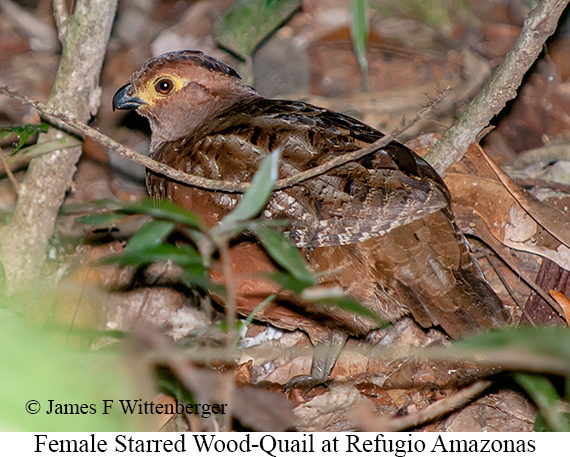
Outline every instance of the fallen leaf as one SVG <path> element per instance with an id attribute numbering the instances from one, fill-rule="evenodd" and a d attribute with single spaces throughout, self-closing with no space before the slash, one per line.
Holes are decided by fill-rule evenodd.
<path id="1" fill-rule="evenodd" d="M 567 323 L 569 323 L 570 322 L 569 317 L 570 319 L 570 300 L 564 295 L 560 293 L 555 290 L 550 290 L 549 292 L 553 299 L 559 304 L 562 309 L 565 318 Z"/>

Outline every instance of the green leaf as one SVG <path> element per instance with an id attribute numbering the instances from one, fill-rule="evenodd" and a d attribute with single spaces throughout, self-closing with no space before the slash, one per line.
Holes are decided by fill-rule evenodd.
<path id="1" fill-rule="evenodd" d="M 282 147 L 279 147 L 261 162 L 258 170 L 252 180 L 250 188 L 245 193 L 236 207 L 231 213 L 224 217 L 220 223 L 221 225 L 225 225 L 236 223 L 250 219 L 256 216 L 266 205 L 268 200 L 271 195 L 274 184 L 277 179 L 279 160 Z"/>
<path id="2" fill-rule="evenodd" d="M 330 306 L 334 306 L 346 311 L 366 317 L 382 325 L 386 323 L 380 316 L 370 309 L 364 306 L 351 297 L 344 295 L 344 293 L 339 287 L 316 287 L 311 289 L 305 289 L 301 295 L 302 298 L 312 302 L 320 303 Z"/>
<path id="3" fill-rule="evenodd" d="M 360 67 L 363 90 L 368 90 L 368 63 L 366 47 L 367 45 L 369 30 L 369 18 L 368 14 L 369 8 L 369 0 L 351 0 L 351 14 L 352 18 L 351 27 L 351 35 L 353 43 L 353 47 Z"/>
<path id="4" fill-rule="evenodd" d="M 202 225 L 199 218 L 194 214 L 179 207 L 168 200 L 162 200 L 155 202 L 149 198 L 137 203 L 127 203 L 122 205 L 118 210 L 118 211 L 130 214 L 147 214 L 156 218 L 179 222 L 189 227 L 199 229 Z"/>
<path id="5" fill-rule="evenodd" d="M 5 138 L 11 133 L 15 133 L 19 138 L 19 142 L 11 153 L 12 155 L 22 148 L 23 145 L 25 144 L 29 137 L 37 133 L 46 133 L 49 128 L 48 124 L 42 123 L 44 124 L 25 124 L 21 126 L 13 127 L 6 127 L 0 128 L 0 137 Z"/>
<path id="6" fill-rule="evenodd" d="M 189 405 L 195 403 L 192 394 L 185 388 L 183 384 L 172 372 L 168 367 L 158 367 L 156 370 L 156 380 L 160 391 L 177 399 L 180 403 Z"/>
<path id="7" fill-rule="evenodd" d="M 269 279 L 277 283 L 284 288 L 290 290 L 296 294 L 301 294 L 303 290 L 309 287 L 314 285 L 314 281 L 309 282 L 303 281 L 298 279 L 290 273 L 282 271 L 276 271 L 266 275 Z"/>
<path id="8" fill-rule="evenodd" d="M 147 198 L 135 203 L 127 203 L 112 199 L 104 199 L 86 204 L 67 205 L 64 212 L 69 213 L 77 213 L 94 211 L 99 210 L 107 210 L 103 213 L 84 216 L 78 218 L 78 221 L 86 224 L 97 225 L 111 223 L 128 215 L 140 214 L 153 216 L 154 218 L 178 222 L 190 228 L 200 229 L 202 225 L 199 218 L 194 214 L 179 207 L 168 200 L 162 200 L 155 202 L 151 198 Z"/>
<path id="9" fill-rule="evenodd" d="M 287 20 L 301 5 L 301 0 L 235 0 L 214 25 L 214 35 L 219 44 L 245 59 L 252 55 L 265 38 Z"/>
<path id="10" fill-rule="evenodd" d="M 175 223 L 171 221 L 157 220 L 152 220 L 142 227 L 131 239 L 125 249 L 125 254 L 130 254 L 154 248 L 162 244 L 166 237 L 167 237 L 171 234 L 175 227 Z"/>
<path id="11" fill-rule="evenodd" d="M 184 274 L 180 278 L 181 282 L 190 288 L 200 288 L 214 294 L 223 295 L 225 289 L 220 285 L 212 283 L 209 277 L 206 273 L 206 270 L 202 264 L 196 264 L 194 265 L 188 265 L 184 267 Z"/>
<path id="12" fill-rule="evenodd" d="M 497 349 L 506 349 L 511 348 L 519 352 L 526 351 L 535 354 L 545 354 L 549 356 L 558 358 L 570 363 L 570 331 L 568 328 L 554 327 L 542 327 L 536 328 L 524 327 L 499 329 L 477 334 L 456 342 L 456 347 L 462 349 L 474 350 Z"/>
<path id="13" fill-rule="evenodd" d="M 252 229 L 267 251 L 274 260 L 298 280 L 305 283 L 315 284 L 314 275 L 310 272 L 304 259 L 296 247 L 281 233 L 263 226 L 257 226 Z"/>
<path id="14" fill-rule="evenodd" d="M 201 257 L 195 249 L 189 245 L 183 245 L 177 246 L 170 244 L 163 244 L 141 251 L 137 251 L 115 256 L 107 257 L 100 262 L 104 264 L 117 263 L 124 266 L 129 265 L 141 266 L 150 264 L 154 262 L 166 261 L 170 261 L 184 267 L 192 265 L 197 267 L 202 265 Z"/>
<path id="15" fill-rule="evenodd" d="M 567 418 L 562 411 L 562 407 L 563 403 L 556 390 L 550 381 L 544 377 L 537 374 L 515 373 L 514 378 L 528 393 L 539 408 L 544 419 L 551 428 L 552 431 L 565 432 L 570 431 L 570 424 Z"/>
<path id="16" fill-rule="evenodd" d="M 259 312 L 276 298 L 276 294 L 270 294 L 258 305 L 256 307 L 247 317 L 242 324 L 239 320 L 236 329 L 237 330 L 236 335 L 234 342 L 234 346 L 238 347 L 237 346 L 241 337 L 243 327 L 247 330 L 247 329 L 256 317 Z"/>

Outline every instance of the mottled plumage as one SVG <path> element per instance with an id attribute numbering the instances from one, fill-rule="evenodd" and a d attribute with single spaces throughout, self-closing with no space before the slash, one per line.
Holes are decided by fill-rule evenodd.
<path id="1" fill-rule="evenodd" d="M 439 324 L 453 338 L 479 330 L 504 325 L 510 319 L 502 303 L 484 280 L 471 255 L 466 241 L 453 222 L 449 193 L 443 181 L 426 162 L 405 146 L 393 142 L 362 159 L 338 167 L 296 186 L 275 192 L 261 217 L 289 220 L 286 233 L 301 250 L 315 272 L 325 272 L 321 282 L 338 286 L 386 319 L 393 321 L 409 312 L 424 328 Z M 250 181 L 262 159 L 278 146 L 282 148 L 279 177 L 288 177 L 371 143 L 383 136 L 380 132 L 350 117 L 302 102 L 265 99 L 243 83 L 230 67 L 198 52 L 184 51 L 162 55 L 148 62 L 115 96 L 114 108 L 134 108 L 149 119 L 152 130 L 151 157 L 188 173 L 210 178 L 241 182 Z M 375 328 L 373 321 L 335 309 L 312 307 L 284 297 L 258 316 L 282 328 L 300 328 L 308 332 L 314 342 L 343 339 L 337 335 L 363 335 Z M 196 189 L 149 172 L 147 182 L 151 196 L 165 198 L 199 214 L 209 225 L 214 225 L 237 204 L 240 195 Z M 247 273 L 274 268 L 273 263 L 255 242 L 233 248 L 234 268 L 245 275 L 240 287 L 238 310 L 246 314 L 274 287 L 261 280 L 248 278 Z M 335 360 L 329 361 L 327 367 L 314 370 L 313 374 L 327 376 Z M 223 280 L 215 271 L 213 277 Z"/>

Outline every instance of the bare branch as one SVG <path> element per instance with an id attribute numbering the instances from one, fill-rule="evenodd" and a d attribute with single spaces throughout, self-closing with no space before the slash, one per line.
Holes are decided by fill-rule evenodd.
<path id="1" fill-rule="evenodd" d="M 88 137 L 132 160 L 143 165 L 149 170 L 190 186 L 216 191 L 243 193 L 249 188 L 249 183 L 239 183 L 228 181 L 210 179 L 188 174 L 156 161 L 131 149 L 124 146 L 85 124 L 22 94 L 11 90 L 7 87 L 0 87 L 0 93 L 9 96 L 35 108 L 50 122 L 76 134 Z M 378 150 L 393 141 L 401 134 L 417 122 L 423 116 L 448 95 L 449 90 L 447 89 L 434 98 L 411 119 L 377 141 L 361 149 L 340 156 L 321 165 L 287 178 L 279 180 L 275 183 L 274 190 L 279 190 L 293 186 L 323 174 L 334 168 L 359 159 Z"/>

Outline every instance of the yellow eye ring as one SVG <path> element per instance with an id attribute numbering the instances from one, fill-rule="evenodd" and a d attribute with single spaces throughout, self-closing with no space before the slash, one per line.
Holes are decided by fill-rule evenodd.
<path id="1" fill-rule="evenodd" d="M 163 95 L 167 95 L 171 93 L 173 91 L 174 87 L 174 83 L 171 79 L 167 78 L 160 78 L 156 83 L 154 87 L 156 92 L 159 94 Z"/>

